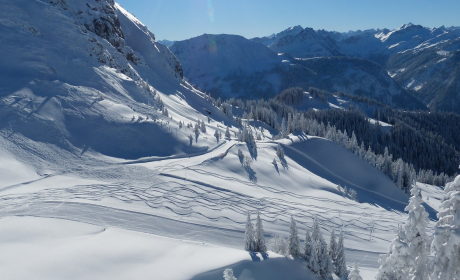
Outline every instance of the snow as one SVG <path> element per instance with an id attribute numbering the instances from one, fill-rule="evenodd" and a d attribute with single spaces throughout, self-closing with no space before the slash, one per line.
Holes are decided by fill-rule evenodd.
<path id="1" fill-rule="evenodd" d="M 225 267 L 232 267 L 238 279 L 254 279 L 248 276 L 258 277 L 272 273 L 279 275 L 281 271 L 291 270 L 292 279 L 303 279 L 302 275 L 309 275 L 305 268 L 270 251 L 266 260 L 259 255 L 252 258 L 261 258 L 254 270 L 247 264 L 253 262 L 251 256 L 245 251 L 198 242 L 180 240 L 132 231 L 58 219 L 27 217 L 9 217 L 0 219 L 0 260 L 2 264 L 0 270 L 3 279 L 82 279 L 86 278 L 103 279 L 147 279 L 153 277 L 166 280 L 180 279 L 216 279 L 211 277 L 217 275 L 221 276 Z"/>
<path id="2" fill-rule="evenodd" d="M 399 222 L 406 221 L 404 210 L 408 198 L 390 179 L 346 149 L 328 140 L 301 134 L 277 141 L 271 141 L 272 131 L 259 122 L 249 121 L 250 125 L 265 128 L 263 140 L 257 142 L 257 155 L 244 167 L 237 155 L 239 148 L 246 157 L 251 157 L 247 146 L 232 137 L 237 128 L 236 121 L 225 116 L 179 75 L 178 61 L 164 45 L 156 43 L 153 34 L 135 18 L 117 4 L 112 9 L 124 33 L 123 51 L 130 50 L 138 59 L 134 63 L 108 41 L 85 29 L 81 22 L 93 22 L 86 6 L 79 2 L 69 1 L 68 10 L 38 1 L 18 0 L 5 3 L 3 11 L 12 16 L 0 16 L 1 49 L 8 53 L 0 63 L 0 73 L 7 73 L 0 92 L 0 242 L 0 274 L 7 279 L 196 279 L 221 279 L 225 268 L 232 268 L 237 279 L 282 279 L 289 270 L 288 279 L 312 279 L 303 260 L 288 258 L 269 252 L 267 257 L 250 254 L 243 250 L 244 226 L 247 212 L 260 212 L 267 243 L 274 233 L 287 238 L 291 215 L 296 220 L 301 240 L 316 218 L 327 241 L 332 230 L 344 230 L 347 265 L 357 262 L 364 279 L 371 279 L 378 269 L 378 255 L 386 251 Z M 185 126 L 179 129 L 178 121 L 195 124 L 199 120 L 205 121 L 206 131 L 190 144 L 187 136 L 194 132 Z M 437 210 L 440 191 L 430 186 L 421 186 L 423 195 L 431 198 L 426 202 Z M 216 130 L 224 132 L 228 125 L 232 138 L 217 140 L 213 135 Z M 324 106 L 343 107 L 347 100 L 337 97 Z M 159 96 L 172 117 L 162 116 L 157 100 Z M 283 145 L 286 157 L 282 161 L 275 155 L 278 143 Z M 343 192 L 339 185 L 358 191 L 356 200 Z M 22 22 L 32 26 L 44 36 L 40 36 L 22 27 Z M 102 10 L 104 1 L 92 3 Z M 208 123 L 205 110 L 212 112 Z M 83 18 L 75 17 L 81 9 Z M 275 54 L 276 62 L 283 60 Z"/>

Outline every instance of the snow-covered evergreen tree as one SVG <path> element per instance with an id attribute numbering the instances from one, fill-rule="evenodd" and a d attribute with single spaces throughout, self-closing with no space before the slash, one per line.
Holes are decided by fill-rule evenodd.
<path id="1" fill-rule="evenodd" d="M 244 247 L 246 251 L 253 251 L 256 249 L 255 248 L 254 227 L 251 220 L 250 213 L 248 210 L 246 226 L 245 231 L 245 240 L 244 238 L 245 247 Z"/>
<path id="2" fill-rule="evenodd" d="M 243 151 L 242 153 L 241 149 L 238 149 L 238 150 L 237 154 L 240 159 L 242 160 L 244 156 Z"/>
<path id="3" fill-rule="evenodd" d="M 294 219 L 291 215 L 290 229 L 288 243 L 288 248 L 289 254 L 293 256 L 294 257 L 299 257 L 300 255 L 300 241 L 298 235 L 298 230 Z"/>
<path id="4" fill-rule="evenodd" d="M 206 126 L 204 121 L 201 121 L 200 127 L 201 131 L 201 132 L 206 133 Z"/>
<path id="5" fill-rule="evenodd" d="M 281 145 L 278 142 L 277 149 L 276 153 L 279 158 L 282 159 L 284 158 L 284 151 Z"/>
<path id="6" fill-rule="evenodd" d="M 339 235 L 335 257 L 334 263 L 335 267 L 335 269 L 334 273 L 339 277 L 346 277 L 348 273 L 346 265 L 345 253 L 344 242 L 344 235 L 342 230 L 341 230 Z"/>
<path id="7" fill-rule="evenodd" d="M 312 242 L 311 245 L 311 254 L 309 259 L 308 266 L 310 269 L 315 275 L 320 276 L 320 269 L 318 255 L 317 253 L 318 251 L 316 242 Z"/>
<path id="8" fill-rule="evenodd" d="M 454 279 L 460 279 L 460 196 L 460 175 L 455 178 L 453 182 L 447 183 L 444 190 L 445 196 L 443 201 L 440 206 L 440 211 L 438 214 L 438 221 L 436 225 L 434 237 L 431 247 L 433 252 L 435 255 L 433 262 L 433 271 L 431 275 L 431 279 L 441 280 Z"/>
<path id="9" fill-rule="evenodd" d="M 329 248 L 328 252 L 329 256 L 334 264 L 335 265 L 337 257 L 337 242 L 335 232 L 336 231 L 332 230 L 330 238 Z"/>
<path id="10" fill-rule="evenodd" d="M 234 277 L 233 270 L 230 268 L 228 268 L 224 270 L 223 275 L 224 280 L 236 280 L 238 279 Z"/>
<path id="11" fill-rule="evenodd" d="M 229 127 L 227 126 L 225 133 L 225 137 L 227 138 L 231 138 L 230 137 Z"/>
<path id="12" fill-rule="evenodd" d="M 215 130 L 214 136 L 218 141 L 219 139 L 219 135 L 220 137 L 219 132 L 218 130 L 217 130 Z"/>
<path id="13" fill-rule="evenodd" d="M 401 229 L 398 229 L 398 233 L 392 241 L 389 246 L 389 250 L 387 254 L 381 254 L 379 260 L 380 266 L 376 278 L 378 280 L 404 280 L 408 279 L 409 273 L 410 268 L 414 266 L 415 262 L 413 258 L 409 253 L 409 247 L 405 241 L 406 237 L 404 233 Z"/>
<path id="14" fill-rule="evenodd" d="M 259 252 L 264 253 L 267 251 L 263 229 L 262 220 L 261 220 L 259 212 L 257 212 L 256 226 L 255 237 L 255 242 L 256 246 L 255 247 L 255 251 Z"/>
<path id="15" fill-rule="evenodd" d="M 350 280 L 362 280 L 364 279 L 360 276 L 359 272 L 359 269 L 357 265 L 356 264 L 356 263 L 353 264 L 353 268 L 350 272 L 347 279 Z"/>
<path id="16" fill-rule="evenodd" d="M 330 278 L 333 271 L 334 271 L 334 267 L 331 258 L 329 257 L 327 244 L 323 237 L 321 235 L 319 242 L 318 252 L 318 256 L 320 271 L 320 276 L 324 279 L 328 279 Z"/>
<path id="17" fill-rule="evenodd" d="M 304 247 L 304 257 L 307 262 L 309 262 L 310 257 L 312 252 L 312 240 L 308 229 L 307 227 L 306 232 Z"/>
<path id="18" fill-rule="evenodd" d="M 416 280 L 429 280 L 429 274 L 427 270 L 428 264 L 428 253 L 427 246 L 429 239 L 428 235 L 426 233 L 426 228 L 429 221 L 428 214 L 422 204 L 423 202 L 420 191 L 416 185 L 414 184 L 411 190 L 412 197 L 411 197 L 408 205 L 404 210 L 409 212 L 408 214 L 408 219 L 404 226 L 406 241 L 409 246 L 409 253 L 415 260 L 415 266 L 411 267 L 409 279 Z"/>

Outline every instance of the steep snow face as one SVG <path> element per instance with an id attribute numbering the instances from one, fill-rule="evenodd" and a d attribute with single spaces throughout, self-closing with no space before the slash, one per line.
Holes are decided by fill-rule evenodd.
<path id="1" fill-rule="evenodd" d="M 179 121 L 195 123 L 199 119 L 206 119 L 201 113 L 206 106 L 203 98 L 188 86 L 181 85 L 182 69 L 179 62 L 165 46 L 155 42 L 154 36 L 143 24 L 112 1 L 33 1 L 19 0 L 3 2 L 0 19 L 1 48 L 7 55 L 0 61 L 0 74 L 4 79 L 0 87 L 0 132 L 16 143 L 31 141 L 61 148 L 74 155 L 83 155 L 89 152 L 96 152 L 115 157 L 136 158 L 147 156 L 166 156 L 181 153 L 193 153 L 203 151 L 216 145 L 215 141 L 205 140 L 190 146 L 188 137 L 190 131 L 175 131 Z M 169 117 L 164 116 L 161 112 L 163 104 L 169 109 Z M 46 148 L 36 148 L 46 158 Z M 213 117 L 222 120 L 228 120 L 216 113 Z M 158 141 L 164 141 L 168 145 L 158 146 Z"/>

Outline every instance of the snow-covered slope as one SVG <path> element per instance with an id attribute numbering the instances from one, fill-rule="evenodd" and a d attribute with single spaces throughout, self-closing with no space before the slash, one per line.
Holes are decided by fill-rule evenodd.
<path id="1" fill-rule="evenodd" d="M 156 44 L 152 33 L 136 19 L 119 6 L 110 1 L 69 2 L 16 1 L 5 4 L 2 13 L 0 31 L 2 35 L 1 48 L 7 55 L 1 62 L 0 71 L 4 81 L 1 86 L 0 101 L 0 127 L 10 140 L 19 141 L 23 138 L 64 149 L 72 154 L 81 155 L 91 150 L 110 156 L 133 158 L 149 156 L 165 156 L 181 153 L 194 153 L 215 146 L 214 142 L 204 140 L 191 147 L 187 137 L 190 132 L 172 131 L 179 121 L 193 122 L 205 118 L 202 114 L 205 104 L 201 96 L 180 83 L 182 74 L 180 63 L 164 45 Z M 162 115 L 160 97 L 166 106 L 172 119 Z M 165 141 L 166 145 L 158 146 L 157 141 Z M 219 113 L 214 116 L 219 120 Z"/>
<path id="2" fill-rule="evenodd" d="M 7 279 L 86 279 L 99 278 L 122 279 L 220 279 L 225 268 L 232 267 L 238 279 L 316 279 L 308 271 L 303 260 L 293 260 L 269 251 L 267 255 L 249 254 L 242 249 L 246 213 L 260 211 L 267 240 L 275 233 L 287 237 L 289 221 L 292 215 L 298 223 L 301 239 L 316 217 L 327 241 L 332 230 L 344 229 L 347 263 L 358 262 L 366 280 L 375 275 L 378 254 L 386 251 L 388 242 L 393 236 L 398 223 L 407 218 L 403 211 L 408 197 L 379 171 L 344 148 L 325 139 L 302 135 L 290 135 L 289 139 L 271 141 L 270 129 L 260 130 L 261 123 L 252 122 L 251 129 L 263 135 L 257 142 L 257 153 L 251 158 L 247 145 L 233 138 L 219 139 L 213 136 L 216 130 L 224 132 L 228 125 L 233 133 L 237 131 L 236 123 L 223 114 L 181 78 L 181 65 L 165 46 L 156 43 L 153 34 L 133 16 L 111 0 L 59 1 L 18 0 L 2 2 L 0 12 L 0 49 L 7 54 L 0 62 L 1 85 L 0 95 L 0 274 Z M 193 129 L 178 123 L 195 124 L 197 120 L 205 120 L 206 131 L 196 136 Z M 284 145 L 286 157 L 282 160 L 276 156 L 277 143 Z M 440 197 L 436 188 L 425 186 L 433 201 Z M 356 198 L 344 192 L 344 186 L 357 192 Z M 244 161 L 238 157 L 238 149 L 247 157 Z M 161 112 L 163 105 L 169 116 Z"/>

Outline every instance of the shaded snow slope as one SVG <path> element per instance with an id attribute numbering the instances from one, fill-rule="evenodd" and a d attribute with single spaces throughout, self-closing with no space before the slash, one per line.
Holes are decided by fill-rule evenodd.
<path id="1" fill-rule="evenodd" d="M 134 158 L 149 156 L 167 156 L 175 154 L 201 152 L 216 145 L 215 141 L 203 139 L 191 146 L 188 137 L 191 131 L 177 130 L 179 121 L 190 123 L 206 117 L 202 114 L 206 108 L 214 113 L 213 118 L 219 121 L 232 122 L 219 114 L 215 108 L 206 103 L 201 95 L 186 84 L 180 84 L 182 69 L 174 55 L 164 46 L 155 42 L 153 34 L 140 22 L 120 7 L 108 1 L 88 1 L 88 6 L 78 2 L 15 1 L 4 4 L 0 25 L 0 32 L 4 39 L 0 43 L 1 49 L 7 54 L 0 64 L 0 72 L 5 81 L 0 87 L 0 130 L 12 140 L 26 138 L 36 142 L 54 145 L 76 155 L 84 155 L 88 150 L 115 157 Z M 173 119 L 164 116 L 157 98 L 161 98 Z M 164 146 L 156 144 L 164 140 Z"/>

